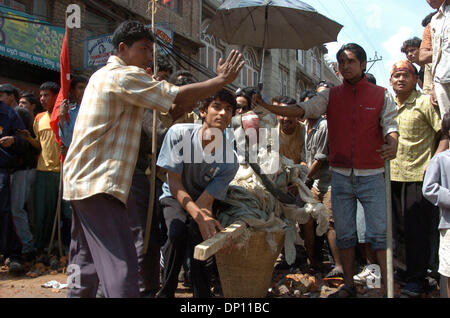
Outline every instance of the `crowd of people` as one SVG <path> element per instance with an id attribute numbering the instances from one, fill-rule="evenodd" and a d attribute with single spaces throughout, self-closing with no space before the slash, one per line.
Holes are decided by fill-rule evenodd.
<path id="1" fill-rule="evenodd" d="M 304 91 L 298 101 L 289 96 L 273 96 L 270 101 L 262 97 L 257 87 L 240 88 L 235 92 L 223 88 L 235 80 L 244 64 L 241 53 L 234 50 L 218 63 L 216 77 L 200 82 L 188 71 L 175 71 L 167 59 L 158 58 L 156 73 L 152 67 L 153 34 L 138 21 L 125 21 L 115 30 L 112 41 L 115 51 L 106 65 L 87 78 L 72 76 L 69 96 L 59 107 L 57 132 L 51 128 L 51 117 L 60 86 L 47 81 L 41 85 L 39 99 L 31 93 L 22 93 L 10 83 L 0 84 L 0 253 L 12 274 L 23 274 L 23 262 L 36 260 L 47 254 L 57 208 L 61 216 L 60 228 L 64 253 L 69 254 L 69 264 L 78 266 L 81 283 L 69 285 L 68 297 L 174 297 L 180 279 L 190 283 L 194 297 L 212 297 L 211 286 L 215 260 L 199 261 L 193 258 L 194 246 L 224 229 L 216 219 L 229 186 L 239 168 L 236 146 L 227 129 L 235 118 L 262 107 L 274 114 L 281 155 L 309 169 L 305 181 L 313 198 L 324 205 L 329 215 L 329 228 L 324 236 L 318 238 L 314 218 L 298 226 L 306 254 L 308 272 L 314 273 L 322 270 L 324 244 L 329 251 L 333 266 L 325 275 L 330 278 L 341 277 L 344 283 L 331 297 L 356 297 L 355 282 L 365 282 L 379 267 L 383 286 L 387 286 L 385 161 L 389 161 L 393 218 L 395 280 L 402 285 L 402 293 L 411 297 L 423 296 L 429 287 L 427 277 L 450 276 L 450 199 L 448 169 L 450 162 L 449 142 L 450 124 L 450 48 L 444 32 L 450 25 L 446 18 L 450 13 L 446 0 L 426 0 L 436 12 L 425 18 L 423 38 L 407 39 L 399 48 L 406 58 L 392 65 L 390 81 L 395 97 L 385 88 L 376 85 L 376 78 L 366 72 L 367 56 L 363 48 L 355 43 L 346 44 L 335 54 L 343 84 L 336 86 L 326 81 L 320 81 L 314 89 Z M 157 163 L 155 195 L 149 242 L 144 241 L 149 207 L 152 137 L 157 139 Z M 157 110 L 157 136 L 152 135 L 153 109 Z M 296 187 L 288 187 L 289 195 L 298 196 Z M 355 257 L 363 267 L 355 273 Z M 233 245 L 229 241 L 225 248 L 231 250 Z"/>

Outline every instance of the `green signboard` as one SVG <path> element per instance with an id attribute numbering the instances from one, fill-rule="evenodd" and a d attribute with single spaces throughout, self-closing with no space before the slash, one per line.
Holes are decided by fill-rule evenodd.
<path id="1" fill-rule="evenodd" d="M 65 31 L 64 28 L 52 26 L 41 20 L 33 16 L 14 10 L 0 6 L 0 55 L 9 57 L 43 67 L 56 71 L 60 71 L 60 54 Z"/>

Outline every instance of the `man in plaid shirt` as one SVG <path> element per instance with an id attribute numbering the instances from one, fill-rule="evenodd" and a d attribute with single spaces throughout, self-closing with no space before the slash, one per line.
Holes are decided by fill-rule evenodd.
<path id="1" fill-rule="evenodd" d="M 430 252 L 430 223 L 433 217 L 438 217 L 438 209 L 423 197 L 422 192 L 423 177 L 428 164 L 433 154 L 434 143 L 441 128 L 441 122 L 438 111 L 434 108 L 428 95 L 422 95 L 416 89 L 418 74 L 417 70 L 409 60 L 396 62 L 392 68 L 390 82 L 396 95 L 396 102 L 399 114 L 395 117 L 399 127 L 399 144 L 396 158 L 391 161 L 391 179 L 394 234 L 397 250 L 404 240 L 406 261 L 406 285 L 401 292 L 412 297 L 417 297 L 425 291 L 425 280 Z M 448 139 L 442 135 L 437 152 L 448 150 Z"/>
<path id="2" fill-rule="evenodd" d="M 128 225 L 128 214 L 136 212 L 126 208 L 139 147 L 143 113 L 146 108 L 169 112 L 174 120 L 191 109 L 196 101 L 209 96 L 226 85 L 232 83 L 244 65 L 242 55 L 236 51 L 232 50 L 226 61 L 220 60 L 217 69 L 217 76 L 206 81 L 180 87 L 172 85 L 165 81 L 155 81 L 144 69 L 151 63 L 154 38 L 150 30 L 138 21 L 125 21 L 115 30 L 112 41 L 116 52 L 109 59 L 107 65 L 93 74 L 87 86 L 74 129 L 73 138 L 64 165 L 64 199 L 70 201 L 74 211 L 69 263 L 74 271 L 79 266 L 80 280 L 74 280 L 80 284 L 70 282 L 68 297 L 95 297 L 100 280 L 105 297 L 139 297 L 137 256 L 132 233 Z"/>

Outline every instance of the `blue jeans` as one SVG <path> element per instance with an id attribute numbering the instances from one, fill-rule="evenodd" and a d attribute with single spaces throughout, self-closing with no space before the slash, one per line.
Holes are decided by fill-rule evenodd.
<path id="1" fill-rule="evenodd" d="M 335 223 L 336 239 L 337 247 L 341 249 L 352 248 L 358 243 L 356 221 L 357 199 L 360 201 L 364 209 L 364 214 L 366 226 L 366 242 L 371 244 L 372 250 L 381 250 L 386 249 L 386 218 L 384 173 L 370 176 L 355 176 L 353 173 L 348 177 L 333 171 L 332 178 L 332 206 Z"/>
<path id="2" fill-rule="evenodd" d="M 22 253 L 27 253 L 35 251 L 33 240 L 33 237 L 30 230 L 28 219 L 28 213 L 25 209 L 25 205 L 31 192 L 31 187 L 35 180 L 36 170 L 34 169 L 29 169 L 25 170 L 19 170 L 13 173 L 11 179 L 11 208 L 13 217 L 17 232 L 22 242 Z"/>

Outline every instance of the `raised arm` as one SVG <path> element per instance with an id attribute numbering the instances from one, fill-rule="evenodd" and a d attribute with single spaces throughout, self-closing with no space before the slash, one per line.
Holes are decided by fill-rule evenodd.
<path id="1" fill-rule="evenodd" d="M 327 90 L 317 94 L 317 95 L 306 102 L 302 102 L 297 105 L 279 106 L 269 104 L 265 103 L 261 96 L 255 94 L 252 98 L 252 104 L 259 105 L 265 108 L 274 114 L 289 117 L 311 118 L 316 119 L 318 118 L 327 111 L 329 99 L 329 90 Z"/>
<path id="2" fill-rule="evenodd" d="M 174 101 L 174 104 L 169 112 L 173 118 L 178 118 L 183 113 L 191 111 L 197 101 L 206 98 L 210 96 L 228 84 L 230 84 L 236 79 L 245 63 L 243 59 L 242 54 L 235 50 L 232 50 L 225 61 L 222 59 L 219 60 L 217 68 L 217 76 L 211 79 L 202 82 L 190 84 L 179 87 L 179 91 Z"/>

